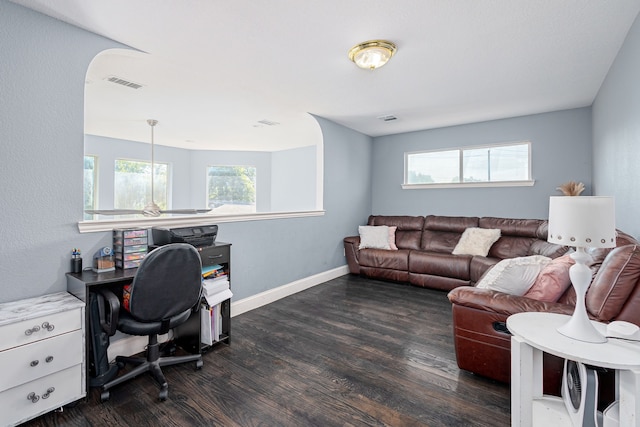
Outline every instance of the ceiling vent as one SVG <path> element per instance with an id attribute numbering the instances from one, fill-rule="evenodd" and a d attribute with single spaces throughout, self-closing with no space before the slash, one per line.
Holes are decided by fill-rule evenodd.
<path id="1" fill-rule="evenodd" d="M 397 120 L 397 119 L 398 118 L 393 115 L 385 115 L 377 117 L 379 119 L 386 122 Z"/>
<path id="2" fill-rule="evenodd" d="M 121 78 L 116 76 L 109 76 L 109 77 L 104 80 L 117 84 L 134 89 L 138 89 L 144 86 Z"/>
<path id="3" fill-rule="evenodd" d="M 262 119 L 264 120 L 259 120 L 258 123 L 264 125 L 271 126 L 275 126 L 280 124 L 280 123 L 273 121 L 268 120 L 266 119 Z"/>

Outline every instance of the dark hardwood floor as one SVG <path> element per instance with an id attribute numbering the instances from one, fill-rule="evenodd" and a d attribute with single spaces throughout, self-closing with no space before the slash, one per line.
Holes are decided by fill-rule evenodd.
<path id="1" fill-rule="evenodd" d="M 383 426 L 508 426 L 510 422 L 510 404 L 509 387 L 459 370 L 456 365 L 452 334 L 450 305 L 444 292 L 391 283 L 369 280 L 349 275 L 334 280 L 233 318 L 231 344 L 218 346 L 204 355 L 204 368 L 194 372 L 194 364 L 172 366 L 163 369 L 169 383 L 169 400 L 160 403 L 157 398 L 158 389 L 150 376 L 144 375 L 113 389 L 109 402 L 100 403 L 98 390 L 91 390 L 87 400 L 61 412 L 50 413 L 29 422 L 27 426 Z"/>

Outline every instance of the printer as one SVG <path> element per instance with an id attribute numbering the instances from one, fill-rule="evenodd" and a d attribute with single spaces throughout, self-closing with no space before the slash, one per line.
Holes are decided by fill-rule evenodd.
<path id="1" fill-rule="evenodd" d="M 207 225 L 203 226 L 195 226 L 176 228 L 153 227 L 152 230 L 153 245 L 160 246 L 172 243 L 187 243 L 197 247 L 212 246 L 216 240 L 218 229 L 218 225 Z"/>

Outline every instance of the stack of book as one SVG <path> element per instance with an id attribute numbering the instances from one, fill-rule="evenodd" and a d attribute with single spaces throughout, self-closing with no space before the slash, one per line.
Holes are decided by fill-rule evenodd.
<path id="1" fill-rule="evenodd" d="M 201 340 L 203 344 L 210 345 L 214 342 L 219 341 L 222 333 L 222 321 L 221 304 L 225 301 L 230 299 L 233 295 L 230 289 L 230 285 L 228 277 L 222 266 L 218 265 L 203 267 L 203 295 L 206 301 L 201 308 Z"/>

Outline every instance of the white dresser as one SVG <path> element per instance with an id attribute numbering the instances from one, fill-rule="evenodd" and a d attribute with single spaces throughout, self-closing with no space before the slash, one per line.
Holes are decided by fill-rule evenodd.
<path id="1" fill-rule="evenodd" d="M 13 302 L 0 304 L 0 385 L 0 425 L 15 425 L 80 399 L 86 395 L 85 363 L 84 314 L 85 306 L 83 302 L 67 292 L 62 292 Z"/>

